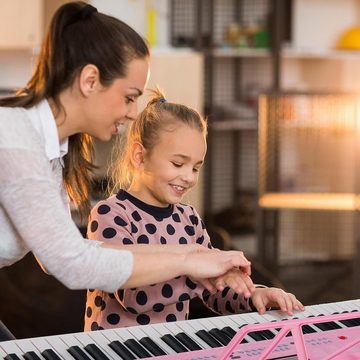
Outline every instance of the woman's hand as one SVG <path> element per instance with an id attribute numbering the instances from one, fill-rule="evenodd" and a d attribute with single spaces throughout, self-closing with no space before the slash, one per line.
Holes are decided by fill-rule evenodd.
<path id="1" fill-rule="evenodd" d="M 267 308 L 271 307 L 275 307 L 286 313 L 291 316 L 294 310 L 298 310 L 302 311 L 305 309 L 302 303 L 291 293 L 286 292 L 281 289 L 273 287 L 268 288 L 257 288 L 251 298 L 254 306 L 260 314 L 264 314 Z"/>
<path id="2" fill-rule="evenodd" d="M 184 255 L 184 263 L 186 274 L 194 279 L 205 287 L 211 292 L 216 291 L 216 287 L 210 279 L 219 277 L 226 274 L 229 270 L 239 269 L 245 276 L 251 274 L 251 263 L 249 262 L 241 251 L 223 251 L 215 249 L 208 249 L 201 247 L 205 250 L 201 250 L 194 252 L 190 252 Z"/>

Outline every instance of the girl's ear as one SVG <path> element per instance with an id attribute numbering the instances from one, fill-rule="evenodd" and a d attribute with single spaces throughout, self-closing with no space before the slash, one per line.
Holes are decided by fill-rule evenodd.
<path id="1" fill-rule="evenodd" d="M 145 156 L 146 151 L 141 143 L 137 142 L 135 142 L 132 146 L 131 157 L 131 161 L 134 168 L 139 170 L 143 168 Z"/>
<path id="2" fill-rule="evenodd" d="M 91 64 L 86 64 L 88 65 L 84 66 L 80 73 L 79 79 L 79 83 L 80 91 L 85 97 L 88 97 L 92 93 L 99 87 L 100 83 L 100 76 L 98 68 L 95 65 Z"/>

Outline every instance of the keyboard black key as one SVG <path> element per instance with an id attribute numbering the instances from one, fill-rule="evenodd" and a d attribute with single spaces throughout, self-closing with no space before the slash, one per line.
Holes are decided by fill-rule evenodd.
<path id="1" fill-rule="evenodd" d="M 132 352 L 140 358 L 152 357 L 151 356 L 151 355 L 140 343 L 133 339 L 127 339 L 124 343 Z"/>
<path id="2" fill-rule="evenodd" d="M 219 329 L 215 328 L 212 329 L 208 332 L 223 345 L 226 346 L 231 340 L 231 338 L 227 336 L 225 332 L 223 332 Z"/>
<path id="3" fill-rule="evenodd" d="M 84 347 L 87 352 L 96 360 L 109 360 L 109 358 L 99 347 L 94 344 L 89 344 Z"/>
<path id="4" fill-rule="evenodd" d="M 47 349 L 41 352 L 42 356 L 47 360 L 61 360 L 61 359 L 53 349 Z"/>
<path id="5" fill-rule="evenodd" d="M 109 342 L 109 347 L 114 351 L 124 360 L 134 360 L 136 359 L 134 355 L 119 341 L 117 340 L 115 340 L 110 343 Z"/>
<path id="6" fill-rule="evenodd" d="M 4 358 L 6 360 L 22 360 L 14 353 L 9 353 L 11 354 L 7 354 Z"/>
<path id="7" fill-rule="evenodd" d="M 267 330 L 263 330 L 259 332 L 265 337 L 265 338 L 269 340 L 274 338 L 275 336 L 275 334 L 269 330 L 265 329 Z"/>
<path id="8" fill-rule="evenodd" d="M 196 335 L 209 345 L 209 346 L 213 348 L 220 347 L 223 345 L 210 334 L 206 331 L 204 330 L 200 330 L 196 332 Z"/>
<path id="9" fill-rule="evenodd" d="M 231 339 L 236 335 L 236 331 L 231 328 L 230 326 L 225 326 L 227 327 L 222 328 L 222 331 L 226 333 Z M 248 343 L 248 342 L 245 338 L 241 341 L 242 345 L 244 343 Z"/>
<path id="10" fill-rule="evenodd" d="M 250 332 L 249 331 L 248 336 L 252 338 L 256 341 L 259 341 L 266 340 L 266 338 L 262 333 L 261 331 L 252 331 L 254 332 Z"/>
<path id="11" fill-rule="evenodd" d="M 308 325 L 304 325 L 303 324 L 302 329 L 303 334 L 317 333 L 316 332 L 316 330 Z"/>
<path id="12" fill-rule="evenodd" d="M 172 348 L 175 352 L 180 353 L 184 352 L 188 352 L 188 349 L 184 346 L 173 336 L 169 334 L 166 334 L 161 337 L 161 338 L 164 342 Z"/>
<path id="13" fill-rule="evenodd" d="M 68 352 L 77 360 L 91 360 L 91 359 L 79 346 L 75 345 L 67 349 Z"/>
<path id="14" fill-rule="evenodd" d="M 327 331 L 337 329 L 341 329 L 341 326 L 337 324 L 334 322 L 325 322 L 321 323 L 317 323 L 313 325 L 323 331 Z"/>
<path id="15" fill-rule="evenodd" d="M 231 328 L 230 326 L 227 326 L 223 328 L 222 331 L 226 333 L 228 336 L 232 338 L 233 337 L 236 335 L 236 331 Z"/>
<path id="16" fill-rule="evenodd" d="M 157 356 L 163 355 L 167 355 L 167 353 L 150 338 L 148 337 L 144 337 L 139 340 L 139 341 L 142 345 L 154 355 Z"/>
<path id="17" fill-rule="evenodd" d="M 358 321 L 355 320 L 360 320 L 360 319 L 346 319 L 344 320 L 340 320 L 338 321 L 348 327 L 354 327 L 359 326 L 359 325 Z"/>
<path id="18" fill-rule="evenodd" d="M 41 358 L 33 351 L 29 351 L 25 353 L 24 352 L 23 357 L 27 360 L 41 360 Z"/>
<path id="19" fill-rule="evenodd" d="M 202 350 L 202 348 L 189 336 L 185 333 L 183 332 L 181 332 L 175 335 L 175 337 L 191 351 Z"/>

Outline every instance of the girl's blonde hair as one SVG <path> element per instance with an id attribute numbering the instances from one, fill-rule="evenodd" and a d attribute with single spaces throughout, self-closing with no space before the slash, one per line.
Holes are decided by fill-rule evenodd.
<path id="1" fill-rule="evenodd" d="M 206 138 L 207 130 L 207 121 L 195 110 L 184 105 L 170 102 L 167 101 L 163 92 L 158 88 L 153 90 L 150 90 L 152 94 L 150 100 L 143 111 L 142 111 L 129 127 L 127 136 L 119 137 L 119 141 L 115 144 L 112 159 L 112 167 L 110 170 L 110 193 L 117 191 L 121 188 L 126 189 L 130 186 L 134 173 L 134 169 L 131 160 L 131 153 L 134 142 L 140 143 L 147 151 L 151 151 L 159 140 L 160 132 L 172 125 L 185 124 L 200 131 Z"/>

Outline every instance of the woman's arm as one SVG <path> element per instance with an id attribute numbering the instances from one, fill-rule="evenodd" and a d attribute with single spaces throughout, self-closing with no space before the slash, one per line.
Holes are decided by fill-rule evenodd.
<path id="1" fill-rule="evenodd" d="M 174 278 L 181 275 L 186 275 L 198 280 L 211 291 L 215 290 L 214 286 L 206 279 L 218 277 L 233 268 L 246 267 L 250 266 L 250 264 L 240 251 L 230 251 L 208 250 L 205 251 L 179 254 L 175 253 L 166 253 L 150 254 L 133 252 L 134 262 L 132 274 L 121 288 L 130 288 L 142 286 L 164 281 Z"/>

